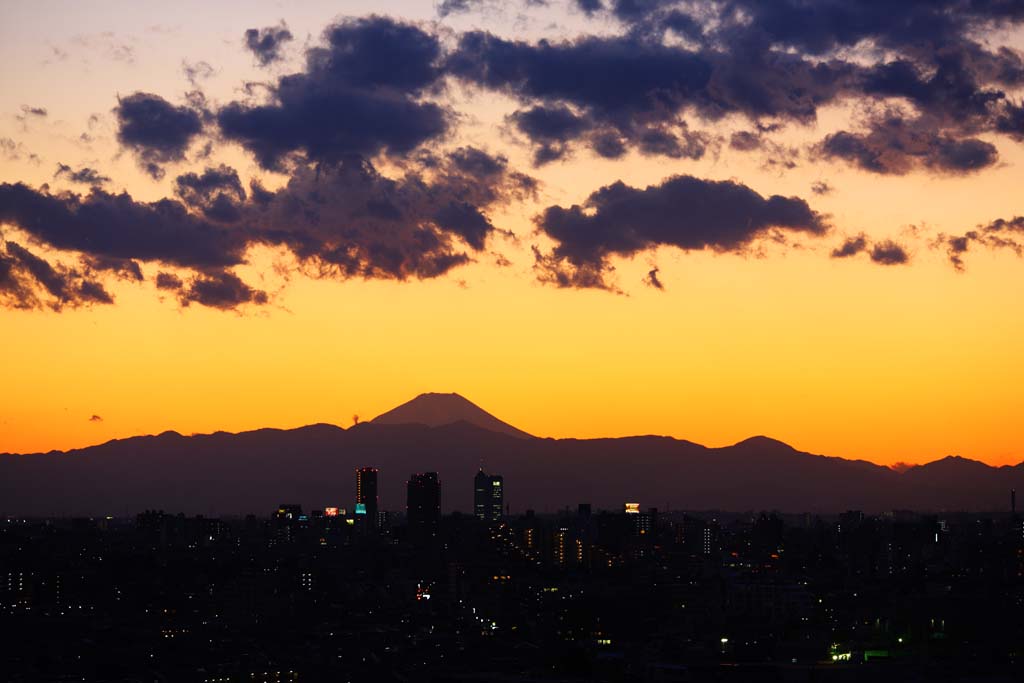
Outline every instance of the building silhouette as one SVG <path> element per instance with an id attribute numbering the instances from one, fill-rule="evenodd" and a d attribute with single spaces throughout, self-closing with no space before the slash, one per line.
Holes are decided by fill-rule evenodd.
<path id="1" fill-rule="evenodd" d="M 436 472 L 427 472 L 412 475 L 407 483 L 407 521 L 410 538 L 419 541 L 427 541 L 437 537 L 440 520 L 441 483 Z"/>
<path id="2" fill-rule="evenodd" d="M 503 477 L 499 475 L 489 475 L 480 469 L 474 479 L 474 514 L 477 519 L 488 521 L 496 521 L 501 519 L 503 513 L 504 495 Z"/>
<path id="3" fill-rule="evenodd" d="M 378 469 L 371 467 L 364 467 L 356 470 L 356 514 L 365 515 L 365 523 L 375 528 L 378 524 L 379 503 L 378 484 Z"/>

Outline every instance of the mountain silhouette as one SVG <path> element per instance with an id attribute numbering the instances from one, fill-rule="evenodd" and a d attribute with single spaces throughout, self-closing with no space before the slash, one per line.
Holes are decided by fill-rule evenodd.
<path id="1" fill-rule="evenodd" d="M 530 509 L 548 512 L 586 502 L 598 509 L 619 509 L 626 500 L 661 509 L 806 512 L 831 513 L 857 508 L 874 514 L 892 510 L 1007 510 L 1010 489 L 1024 490 L 1024 464 L 998 468 L 955 456 L 899 472 L 873 463 L 804 453 L 773 439 L 758 436 L 723 448 L 709 448 L 692 442 L 657 436 L 596 439 L 534 439 L 484 412 L 432 411 L 440 403 L 457 406 L 466 400 L 454 395 L 426 394 L 373 421 L 345 429 L 323 423 L 291 430 L 265 429 L 247 432 L 184 436 L 174 432 L 118 440 L 79 450 L 28 455 L 0 455 L 0 516 L 130 515 L 148 508 L 208 515 L 267 514 L 281 502 L 296 502 L 311 510 L 328 506 L 351 507 L 354 500 L 354 470 L 365 465 L 380 468 L 381 509 L 404 510 L 406 481 L 412 472 L 437 471 L 442 482 L 442 509 L 472 511 L 473 478 L 483 458 L 488 471 L 504 475 L 507 501 L 514 513 Z"/>
<path id="2" fill-rule="evenodd" d="M 371 422 L 378 424 L 419 424 L 431 427 L 437 427 L 464 421 L 487 430 L 520 438 L 534 438 L 530 435 L 500 420 L 477 406 L 457 393 L 424 393 L 401 405 L 374 418 Z"/>

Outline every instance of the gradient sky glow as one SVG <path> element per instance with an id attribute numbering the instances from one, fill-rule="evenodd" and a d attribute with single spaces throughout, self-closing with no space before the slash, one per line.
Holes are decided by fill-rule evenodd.
<path id="1" fill-rule="evenodd" d="M 585 437 L 664 434 L 716 446 L 764 433 L 803 450 L 884 463 L 925 462 L 953 453 L 1000 465 L 1023 460 L 1024 266 L 1024 190 L 1024 8 L 956 0 L 895 3 L 891 23 L 829 45 L 830 7 L 855 13 L 872 3 L 810 2 L 827 16 L 806 35 L 759 35 L 767 57 L 800 61 L 758 74 L 728 48 L 730 35 L 747 39 L 771 21 L 718 15 L 714 2 L 616 2 L 588 17 L 574 0 L 534 3 L 448 2 L 449 12 L 427 2 L 80 3 L 10 0 L 0 11 L 0 211 L 0 378 L 0 453 L 69 449 L 142 433 L 233 431 L 369 418 L 424 391 L 456 391 L 515 426 L 540 436 Z M 342 222 L 326 184 L 347 182 L 330 169 L 355 163 L 296 149 L 273 170 L 221 128 L 218 116 L 234 101 L 247 108 L 270 103 L 279 78 L 307 71 L 306 50 L 323 46 L 330 25 L 366 27 L 353 21 L 374 14 L 411 26 L 440 45 L 437 80 L 401 97 L 447 110 L 445 130 L 400 153 L 385 148 L 361 157 L 385 178 L 398 179 L 411 170 L 442 180 L 449 154 L 468 146 L 506 160 L 497 199 L 473 204 L 490 223 L 482 246 L 432 223 L 434 214 L 413 217 L 471 261 L 425 277 L 328 273 L 325 249 L 307 258 L 264 232 L 244 244 L 244 263 L 206 270 L 150 254 L 130 254 L 142 282 L 96 265 L 100 240 L 78 233 L 81 249 L 58 249 L 17 201 L 16 184 L 42 202 L 89 194 L 89 183 L 73 182 L 70 173 L 87 167 L 108 178 L 101 190 L 140 202 L 177 201 L 175 178 L 224 165 L 236 170 L 243 188 L 242 219 L 213 224 L 230 236 L 269 220 L 253 197 L 252 179 L 281 198 L 272 226 L 335 243 L 376 239 L 374 230 Z M 615 60 L 648 50 L 692 54 L 713 64 L 711 86 L 675 99 L 675 74 L 624 115 L 614 68 L 588 72 L 581 56 L 568 83 L 547 83 L 544 96 L 520 82 L 498 88 L 449 65 L 469 53 L 465 36 L 474 30 L 521 42 L 530 59 L 545 59 L 542 40 L 557 46 L 618 42 Z M 746 221 L 769 215 L 765 230 L 740 224 L 741 244 L 720 237 L 729 230 L 689 195 L 658 193 L 656 211 L 667 221 L 628 229 L 593 204 L 578 214 L 572 239 L 543 228 L 546 209 L 584 204 L 593 193 L 620 180 L 648 198 L 674 175 L 737 185 L 787 204 L 786 211 L 754 207 Z M 141 91 L 193 112 L 202 127 L 180 156 L 160 158 L 160 180 L 144 171 L 141 148 L 123 145 L 123 102 Z M 517 126 L 516 114 L 537 106 L 570 111 L 583 131 L 553 144 L 562 157 L 537 166 L 533 155 L 547 138 Z M 719 75 L 727 67 L 800 97 L 821 88 L 809 118 L 748 103 L 744 87 Z M 99 284 L 113 303 L 53 296 L 22 250 L 44 260 L 72 286 Z M 207 305 L 188 294 L 194 283 L 228 273 L 262 297 Z M 282 24 L 294 35 L 265 67 L 245 45 L 244 32 Z M 642 142 L 652 132 L 700 136 L 701 154 L 662 154 Z M 573 80 L 607 85 L 607 108 L 574 99 Z M 613 129 L 626 149 L 614 158 L 593 151 L 594 136 Z M 572 278 L 584 250 L 600 273 L 598 288 Z M 813 231 L 777 223 L 802 206 L 818 218 Z M 938 11 L 951 34 L 921 35 L 919 17 Z M 324 214 L 309 220 L 286 213 L 300 192 Z M 891 241 L 904 263 L 879 263 L 869 251 Z M 866 249 L 846 259 L 832 256 L 846 240 L 862 236 Z M 840 130 L 858 140 L 856 150 L 824 142 Z M 175 274 L 181 287 L 157 289 L 157 273 Z M 692 236 L 704 229 L 708 248 L 680 249 Z M 515 173 L 534 178 L 534 192 L 519 192 Z M 436 186 L 417 202 L 427 204 L 450 191 Z M 683 35 L 681 15 L 704 31 Z M 199 203 L 182 212 L 203 221 Z M 946 68 L 957 78 L 928 80 Z M 440 165 L 420 164 L 425 151 Z M 474 203 L 463 188 L 452 196 Z"/>

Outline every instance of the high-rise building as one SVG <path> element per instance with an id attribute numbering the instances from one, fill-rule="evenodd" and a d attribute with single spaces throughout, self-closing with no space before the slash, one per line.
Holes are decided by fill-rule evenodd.
<path id="1" fill-rule="evenodd" d="M 501 519 L 503 513 L 504 497 L 503 477 L 499 475 L 489 475 L 481 469 L 474 478 L 474 514 L 478 519 L 486 521 L 497 521 Z"/>
<path id="2" fill-rule="evenodd" d="M 356 514 L 365 514 L 366 523 L 375 527 L 377 524 L 379 508 L 378 481 L 378 469 L 371 467 L 364 467 L 356 470 Z"/>
<path id="3" fill-rule="evenodd" d="M 410 537 L 416 540 L 429 540 L 437 536 L 440 519 L 441 484 L 436 471 L 412 475 L 407 483 L 407 517 Z"/>

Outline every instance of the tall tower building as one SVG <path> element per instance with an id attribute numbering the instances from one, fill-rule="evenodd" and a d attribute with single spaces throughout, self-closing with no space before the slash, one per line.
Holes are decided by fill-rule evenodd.
<path id="1" fill-rule="evenodd" d="M 488 521 L 498 521 L 502 518 L 504 503 L 504 496 L 503 477 L 499 475 L 489 475 L 481 469 L 474 478 L 474 514 L 477 519 Z"/>
<path id="2" fill-rule="evenodd" d="M 365 514 L 365 518 L 370 526 L 377 526 L 379 506 L 378 483 L 378 469 L 371 467 L 364 467 L 356 470 L 356 514 Z"/>
<path id="3" fill-rule="evenodd" d="M 416 540 L 425 541 L 437 537 L 440 520 L 441 485 L 436 471 L 412 475 L 407 483 L 407 515 L 410 537 Z"/>

